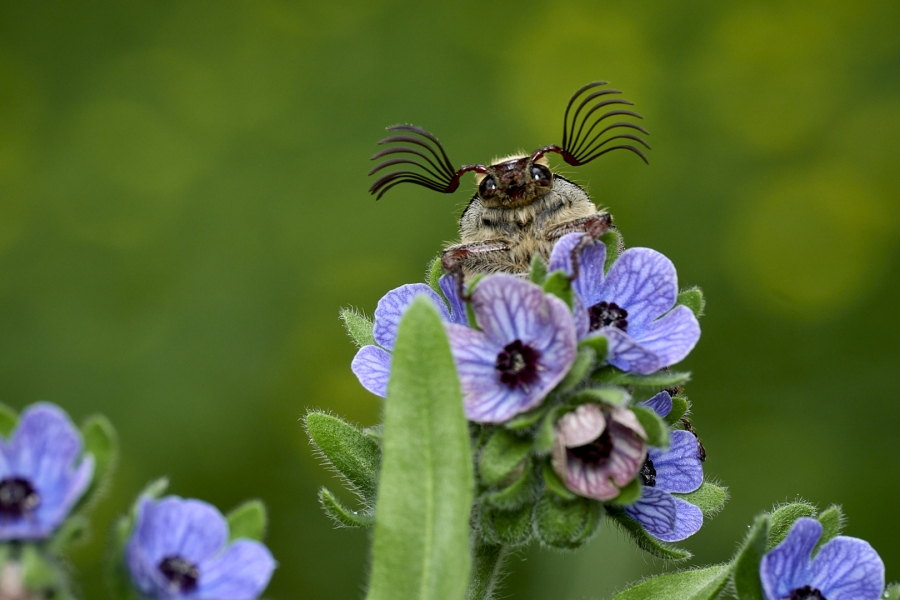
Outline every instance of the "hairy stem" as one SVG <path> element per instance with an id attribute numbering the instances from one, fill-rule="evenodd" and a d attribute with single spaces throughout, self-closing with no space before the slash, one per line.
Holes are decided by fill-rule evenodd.
<path id="1" fill-rule="evenodd" d="M 489 544 L 477 541 L 473 546 L 471 576 L 466 600 L 490 600 L 494 598 L 494 593 L 498 587 L 503 575 L 502 568 L 508 552 L 508 546 Z"/>

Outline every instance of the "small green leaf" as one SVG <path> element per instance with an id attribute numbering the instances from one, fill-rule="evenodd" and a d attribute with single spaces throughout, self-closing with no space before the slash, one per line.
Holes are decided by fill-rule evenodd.
<path id="1" fill-rule="evenodd" d="M 561 500 L 551 495 L 545 495 L 535 506 L 534 517 L 535 533 L 543 544 L 556 548 L 573 549 L 581 546 L 595 534 L 602 516 L 602 506 L 599 502 L 585 498 L 578 497 L 570 501 Z"/>
<path id="2" fill-rule="evenodd" d="M 118 440 L 117 435 L 110 421 L 104 415 L 93 415 L 84 422 L 81 429 L 85 452 L 93 456 L 94 462 L 94 474 L 89 488 L 77 505 L 79 510 L 89 506 L 97 500 L 108 487 L 118 456 Z"/>
<path id="3" fill-rule="evenodd" d="M 766 551 L 768 552 L 783 541 L 797 519 L 803 517 L 815 517 L 817 512 L 816 508 L 810 503 L 803 501 L 799 501 L 781 506 L 771 513 L 769 517 L 769 537 Z"/>
<path id="4" fill-rule="evenodd" d="M 376 343 L 373 332 L 374 325 L 372 321 L 355 309 L 351 308 L 345 308 L 340 311 L 340 317 L 348 334 L 358 347 L 362 347 L 368 345 L 375 345 Z"/>
<path id="5" fill-rule="evenodd" d="M 549 409 L 550 405 L 545 402 L 533 410 L 517 415 L 502 425 L 511 431 L 522 431 L 530 428 L 540 421 L 541 419 Z"/>
<path id="6" fill-rule="evenodd" d="M 311 440 L 327 461 L 361 497 L 368 505 L 374 501 L 378 484 L 378 472 L 381 459 L 381 449 L 377 442 L 352 425 L 332 415 L 322 412 L 310 411 L 305 418 L 306 430 Z"/>
<path id="7" fill-rule="evenodd" d="M 557 270 L 548 275 L 542 287 L 545 293 L 553 295 L 561 299 L 571 308 L 573 304 L 573 291 L 569 277 L 563 270 Z"/>
<path id="8" fill-rule="evenodd" d="M 427 277 L 428 283 L 432 290 L 436 292 L 439 296 L 444 297 L 439 282 L 442 275 L 444 274 L 441 262 L 441 255 L 439 254 L 430 262 L 427 273 Z"/>
<path id="9" fill-rule="evenodd" d="M 538 285 L 543 285 L 547 277 L 548 272 L 546 263 L 538 253 L 533 255 L 530 268 L 529 277 L 530 281 Z"/>
<path id="10" fill-rule="evenodd" d="M 226 519 L 229 527 L 229 541 L 241 538 L 263 542 L 266 532 L 268 519 L 265 505 L 259 499 L 253 499 L 244 502 L 226 515 Z"/>
<path id="11" fill-rule="evenodd" d="M 649 535 L 639 523 L 628 516 L 623 509 L 613 506 L 607 506 L 607 515 L 624 531 L 629 534 L 638 547 L 656 557 L 674 561 L 682 561 L 691 558 L 691 552 L 672 546 Z"/>
<path id="12" fill-rule="evenodd" d="M 18 413 L 10 407 L 4 404 L 0 403 L 0 436 L 8 439 L 18 423 L 19 417 Z"/>
<path id="13" fill-rule="evenodd" d="M 479 472 L 481 481 L 487 485 L 495 485 L 512 472 L 527 456 L 531 449 L 531 441 L 505 429 L 498 428 L 488 440 L 479 457 Z"/>
<path id="14" fill-rule="evenodd" d="M 840 507 L 836 505 L 832 505 L 827 509 L 820 513 L 817 518 L 823 527 L 823 532 L 813 551 L 813 557 L 817 554 L 819 549 L 826 543 L 840 534 L 844 526 L 844 518 Z"/>
<path id="15" fill-rule="evenodd" d="M 553 469 L 550 460 L 545 460 L 542 465 L 542 473 L 546 488 L 551 492 L 563 500 L 573 500 L 578 496 L 568 489 L 555 471 Z"/>
<path id="16" fill-rule="evenodd" d="M 594 378 L 598 381 L 609 384 L 627 386 L 633 385 L 637 386 L 665 388 L 683 384 L 689 380 L 691 374 L 688 372 L 668 372 L 660 371 L 647 375 L 626 372 L 610 367 L 595 374 Z"/>
<path id="17" fill-rule="evenodd" d="M 690 410 L 690 402 L 684 397 L 677 396 L 672 398 L 672 408 L 669 414 L 665 418 L 666 422 L 671 426 L 680 422 L 681 417 L 685 415 Z"/>
<path id="18" fill-rule="evenodd" d="M 718 513 L 722 508 L 729 497 L 727 489 L 704 481 L 699 488 L 693 492 L 687 493 L 673 493 L 674 496 L 681 498 L 699 508 L 705 517 L 711 517 Z"/>
<path id="19" fill-rule="evenodd" d="M 527 504 L 515 510 L 505 510 L 482 505 L 480 512 L 481 535 L 490 543 L 514 546 L 526 545 L 532 538 L 532 513 L 534 508 L 534 504 Z"/>
<path id="20" fill-rule="evenodd" d="M 660 599 L 695 600 L 714 600 L 726 586 L 730 570 L 729 565 L 715 565 L 708 567 L 664 574 L 646 579 L 634 586 L 620 592 L 614 596 L 613 600 L 637 600 Z"/>
<path id="21" fill-rule="evenodd" d="M 556 406 L 547 412 L 540 424 L 536 433 L 534 441 L 535 452 L 539 455 L 545 455 L 552 450 L 555 439 L 555 426 L 558 419 L 569 409 L 562 406 Z"/>
<path id="22" fill-rule="evenodd" d="M 508 483 L 504 481 L 504 486 L 497 490 L 491 490 L 483 494 L 482 499 L 484 503 L 494 507 L 509 510 L 516 509 L 528 503 L 533 503 L 537 494 L 537 489 L 538 478 L 532 465 L 527 465 L 515 479 Z"/>
<path id="23" fill-rule="evenodd" d="M 698 319 L 704 314 L 705 304 L 705 300 L 702 291 L 697 287 L 693 287 L 679 293 L 676 301 L 676 305 L 685 305 L 691 310 Z"/>
<path id="24" fill-rule="evenodd" d="M 83 514 L 73 514 L 66 519 L 53 535 L 48 542 L 48 547 L 51 553 L 58 555 L 66 551 L 70 546 L 84 541 L 87 537 L 90 527 L 90 522 Z"/>
<path id="25" fill-rule="evenodd" d="M 623 406 L 627 404 L 631 398 L 628 392 L 623 388 L 615 386 L 602 386 L 582 389 L 571 396 L 570 402 L 576 405 L 590 403 L 596 403 L 607 404 L 615 406 Z"/>
<path id="26" fill-rule="evenodd" d="M 641 406 L 633 406 L 631 409 L 646 432 L 648 445 L 657 448 L 668 448 L 669 444 L 669 428 L 662 418 L 657 415 L 656 412 L 649 408 Z"/>
<path id="27" fill-rule="evenodd" d="M 569 391 L 584 381 L 585 378 L 593 364 L 596 355 L 593 349 L 589 347 L 579 347 L 576 356 L 575 361 L 563 380 L 557 385 L 556 390 L 563 392 Z"/>
<path id="28" fill-rule="evenodd" d="M 373 525 L 375 520 L 374 514 L 370 510 L 357 512 L 347 508 L 326 488 L 322 487 L 319 492 L 319 498 L 320 504 L 325 512 L 337 525 L 352 528 L 369 527 Z"/>
<path id="29" fill-rule="evenodd" d="M 130 574 L 124 560 L 125 548 L 131 536 L 140 505 L 145 498 L 158 499 L 166 490 L 168 486 L 168 481 L 165 477 L 149 483 L 138 496 L 127 514 L 120 517 L 115 521 L 108 537 L 107 548 L 104 564 L 105 579 L 113 598 L 117 600 L 141 600 L 139 595 L 132 586 Z"/>
<path id="30" fill-rule="evenodd" d="M 733 581 L 739 600 L 765 600 L 759 574 L 759 568 L 760 562 L 766 550 L 766 544 L 769 528 L 769 522 L 766 514 L 758 517 L 740 548 L 733 562 Z"/>
<path id="31" fill-rule="evenodd" d="M 608 339 L 605 335 L 599 334 L 595 334 L 581 340 L 578 345 L 579 348 L 585 348 L 585 347 L 593 349 L 595 354 L 595 359 L 598 364 L 604 362 L 608 355 Z"/>
<path id="32" fill-rule="evenodd" d="M 604 272 L 608 271 L 623 250 L 624 244 L 621 235 L 617 229 L 610 229 L 602 235 L 599 239 L 606 247 L 606 256 L 604 268 Z"/>
<path id="33" fill-rule="evenodd" d="M 888 587 L 883 596 L 884 600 L 900 600 L 900 584 L 893 584 Z"/>
<path id="34" fill-rule="evenodd" d="M 619 495 L 610 501 L 613 503 L 620 506 L 625 506 L 633 504 L 639 500 L 642 494 L 642 487 L 637 477 L 630 482 L 620 489 Z"/>

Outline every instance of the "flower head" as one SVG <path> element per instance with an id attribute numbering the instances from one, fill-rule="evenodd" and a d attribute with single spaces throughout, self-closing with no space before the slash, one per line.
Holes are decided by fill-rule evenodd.
<path id="1" fill-rule="evenodd" d="M 0 539 L 40 539 L 48 537 L 63 521 L 91 482 L 94 465 L 93 457 L 88 455 L 79 460 L 82 450 L 81 436 L 68 417 L 59 407 L 49 403 L 37 403 L 27 408 L 22 414 L 17 427 L 10 440 L 0 442 Z"/>
<path id="2" fill-rule="evenodd" d="M 269 582 L 275 563 L 268 549 L 259 542 L 241 539 L 228 544 L 229 533 L 226 520 L 214 506 L 198 500 L 167 497 L 157 501 L 147 498 L 141 499 L 133 533 L 126 549 L 126 560 L 133 581 L 142 594 L 158 600 L 205 599 L 253 600 L 261 594 Z"/>
<path id="3" fill-rule="evenodd" d="M 823 545 L 813 559 L 812 553 L 822 534 L 823 527 L 817 520 L 803 517 L 797 520 L 785 539 L 771 551 L 763 557 L 760 563 L 760 576 L 767 600 L 876 600 L 881 597 L 885 582 L 885 569 L 882 560 L 868 543 L 857 538 L 838 536 Z"/>
<path id="4" fill-rule="evenodd" d="M 599 242 L 585 247 L 580 253 L 578 275 L 572 284 L 580 301 L 575 308 L 579 339 L 595 335 L 605 335 L 609 343 L 609 363 L 623 370 L 646 374 L 678 362 L 686 356 L 698 341 L 700 335 L 699 322 L 687 306 L 675 306 L 678 290 L 676 270 L 670 260 L 655 250 L 644 248 L 634 248 L 624 251 L 605 274 L 606 246 Z M 562 237 L 552 251 L 549 268 L 572 273 L 572 253 L 585 234 L 573 233 Z"/>
<path id="5" fill-rule="evenodd" d="M 611 500 L 620 494 L 620 488 L 628 484 L 638 475 L 646 455 L 646 434 L 633 412 L 623 407 L 602 406 L 590 403 L 578 406 L 575 410 L 562 416 L 556 426 L 556 438 L 552 458 L 553 468 L 569 489 L 583 496 L 600 500 Z"/>
<path id="6" fill-rule="evenodd" d="M 444 321 L 465 325 L 467 321 L 465 306 L 457 291 L 456 281 L 451 275 L 443 275 L 438 282 L 450 305 L 449 309 L 444 299 L 427 285 L 419 283 L 404 285 L 389 292 L 379 300 L 374 316 L 375 320 L 373 334 L 378 345 L 366 345 L 358 351 L 351 364 L 351 368 L 365 389 L 381 397 L 386 397 L 391 364 L 391 353 L 396 339 L 397 331 L 401 318 L 416 296 L 425 295 L 435 305 Z"/>
<path id="7" fill-rule="evenodd" d="M 642 495 L 636 503 L 625 507 L 625 512 L 632 518 L 640 523 L 648 533 L 661 540 L 671 542 L 683 540 L 697 532 L 703 524 L 703 514 L 698 507 L 680 498 L 673 496 L 671 492 L 686 493 L 694 491 L 702 484 L 703 476 L 698 441 L 693 433 L 683 430 L 670 431 L 670 444 L 669 449 L 649 448 L 647 458 L 641 468 Z M 672 409 L 672 400 L 668 392 L 664 391 L 639 405 L 653 409 L 661 417 L 667 416 Z"/>
<path id="8" fill-rule="evenodd" d="M 479 422 L 503 422 L 520 413 L 536 407 L 566 374 L 573 363 L 576 353 L 575 327 L 569 308 L 562 300 L 544 293 L 539 286 L 510 275 L 496 274 L 485 277 L 473 290 L 471 305 L 480 330 L 453 323 L 446 325 L 464 396 L 464 410 L 468 419 Z"/>

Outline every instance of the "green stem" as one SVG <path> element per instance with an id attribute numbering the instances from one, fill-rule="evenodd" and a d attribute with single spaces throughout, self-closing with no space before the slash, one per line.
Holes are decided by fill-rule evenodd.
<path id="1" fill-rule="evenodd" d="M 466 600 L 492 600 L 502 578 L 502 567 L 508 552 L 508 546 L 488 544 L 481 542 L 475 542 L 472 553 L 472 565 L 471 576 Z"/>

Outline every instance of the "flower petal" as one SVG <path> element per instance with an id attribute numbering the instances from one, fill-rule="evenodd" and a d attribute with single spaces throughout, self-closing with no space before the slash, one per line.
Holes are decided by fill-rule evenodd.
<path id="1" fill-rule="evenodd" d="M 268 584 L 276 564 L 270 552 L 263 544 L 249 540 L 236 540 L 223 553 L 208 561 L 199 565 L 200 577 L 197 591 L 191 595 L 199 600 L 254 600 L 261 594 Z"/>
<path id="2" fill-rule="evenodd" d="M 619 495 L 619 489 L 612 482 L 606 472 L 591 465 L 587 465 L 582 461 L 574 457 L 568 456 L 565 465 L 565 473 L 557 472 L 563 480 L 567 488 L 583 496 L 600 500 L 609 500 Z"/>
<path id="3" fill-rule="evenodd" d="M 439 285 L 449 304 L 450 310 L 450 315 L 449 322 L 465 325 L 468 325 L 468 317 L 464 301 L 459 297 L 456 277 L 446 273 L 439 278 Z"/>
<path id="4" fill-rule="evenodd" d="M 396 339 L 397 331 L 401 318 L 415 297 L 419 295 L 426 295 L 432 302 L 440 313 L 442 320 L 450 321 L 451 317 L 447 306 L 442 298 L 426 284 L 415 283 L 404 285 L 390 291 L 379 300 L 374 315 L 375 320 L 373 333 L 377 343 L 388 350 L 392 350 Z"/>
<path id="5" fill-rule="evenodd" d="M 502 347 L 518 339 L 527 344 L 531 344 L 534 340 L 546 337 L 555 324 L 551 322 L 548 310 L 548 298 L 539 286 L 511 275 L 503 274 L 494 274 L 482 280 L 472 293 L 472 307 L 479 326 L 491 341 Z"/>
<path id="6" fill-rule="evenodd" d="M 606 427 L 606 419 L 597 404 L 584 404 L 579 406 L 574 410 L 563 415 L 557 423 L 557 434 L 565 447 L 576 447 L 585 445 L 597 439 Z"/>
<path id="7" fill-rule="evenodd" d="M 629 313 L 627 317 L 629 330 L 633 328 L 639 329 L 671 309 L 677 298 L 677 276 L 674 266 L 670 260 L 662 254 L 649 248 L 631 248 L 622 253 L 610 269 L 603 285 L 592 298 L 584 298 L 588 307 L 600 301 L 615 303 Z"/>
<path id="8" fill-rule="evenodd" d="M 170 496 L 157 501 L 144 498 L 139 509 L 141 514 L 129 544 L 140 546 L 147 559 L 155 566 L 164 558 L 170 556 L 179 556 L 196 564 L 216 554 L 224 545 L 228 538 L 228 528 L 224 517 L 215 507 L 203 501 Z"/>
<path id="9" fill-rule="evenodd" d="M 797 520 L 785 539 L 771 551 L 763 557 L 760 563 L 760 574 L 763 588 L 770 599 L 779 599 L 789 596 L 796 589 L 812 582 L 812 572 L 810 566 L 811 553 L 822 533 L 822 525 L 814 519 L 802 517 Z"/>
<path id="10" fill-rule="evenodd" d="M 604 327 L 597 331 L 607 337 L 609 350 L 608 362 L 614 366 L 624 371 L 631 371 L 641 374 L 648 374 L 656 371 L 662 366 L 657 355 L 645 348 L 626 333 L 614 327 Z"/>
<path id="11" fill-rule="evenodd" d="M 603 288 L 604 278 L 604 269 L 606 258 L 606 246 L 601 242 L 596 242 L 585 247 L 579 255 L 579 273 L 573 284 L 574 289 L 584 302 L 586 308 L 591 306 L 602 300 L 599 296 Z M 578 233 L 571 233 L 562 237 L 555 245 L 552 251 L 548 267 L 549 271 L 563 270 L 570 275 L 572 275 L 571 252 L 586 234 Z"/>
<path id="12" fill-rule="evenodd" d="M 351 369 L 365 389 L 381 397 L 386 397 L 391 365 L 391 354 L 382 348 L 372 345 L 366 345 L 359 350 L 351 363 Z"/>
<path id="13" fill-rule="evenodd" d="M 623 487 L 632 481 L 637 475 L 646 457 L 646 445 L 641 436 L 645 436 L 642 427 L 639 432 L 618 422 L 617 415 L 614 414 L 608 425 L 613 444 L 613 451 L 603 469 L 619 487 Z M 631 413 L 625 409 L 621 410 Z"/>
<path id="14" fill-rule="evenodd" d="M 665 418 L 672 411 L 672 397 L 667 391 L 663 390 L 651 398 L 645 401 L 637 403 L 638 406 L 642 406 L 650 408 L 662 418 Z"/>
<path id="15" fill-rule="evenodd" d="M 674 497 L 677 511 L 675 523 L 675 530 L 671 535 L 656 536 L 663 541 L 670 542 L 681 541 L 689 537 L 698 531 L 703 526 L 703 513 L 698 507 L 680 498 Z"/>
<path id="16" fill-rule="evenodd" d="M 659 368 L 672 365 L 680 361 L 687 356 L 696 344 L 700 336 L 700 329 L 698 321 L 691 310 L 687 306 L 679 305 L 661 318 L 651 323 L 641 331 L 629 329 L 632 336 L 643 348 L 653 353 L 659 358 L 660 364 Z"/>
<path id="17" fill-rule="evenodd" d="M 703 480 L 702 464 L 700 460 L 698 441 L 693 433 L 682 430 L 675 430 L 670 432 L 670 446 L 666 451 L 651 448 L 648 453 L 656 471 L 656 487 L 668 492 L 689 493 L 699 488 Z"/>
<path id="18" fill-rule="evenodd" d="M 654 487 L 643 486 L 641 498 L 635 503 L 624 507 L 626 514 L 641 524 L 648 533 L 660 539 L 674 536 L 676 531 L 677 509 L 675 498 L 670 494 Z"/>
<path id="19" fill-rule="evenodd" d="M 843 536 L 839 536 L 824 544 L 813 561 L 811 568 L 813 575 L 810 585 L 820 590 L 828 600 L 876 600 L 880 597 L 885 585 L 885 567 L 877 552 L 864 540 Z"/>

